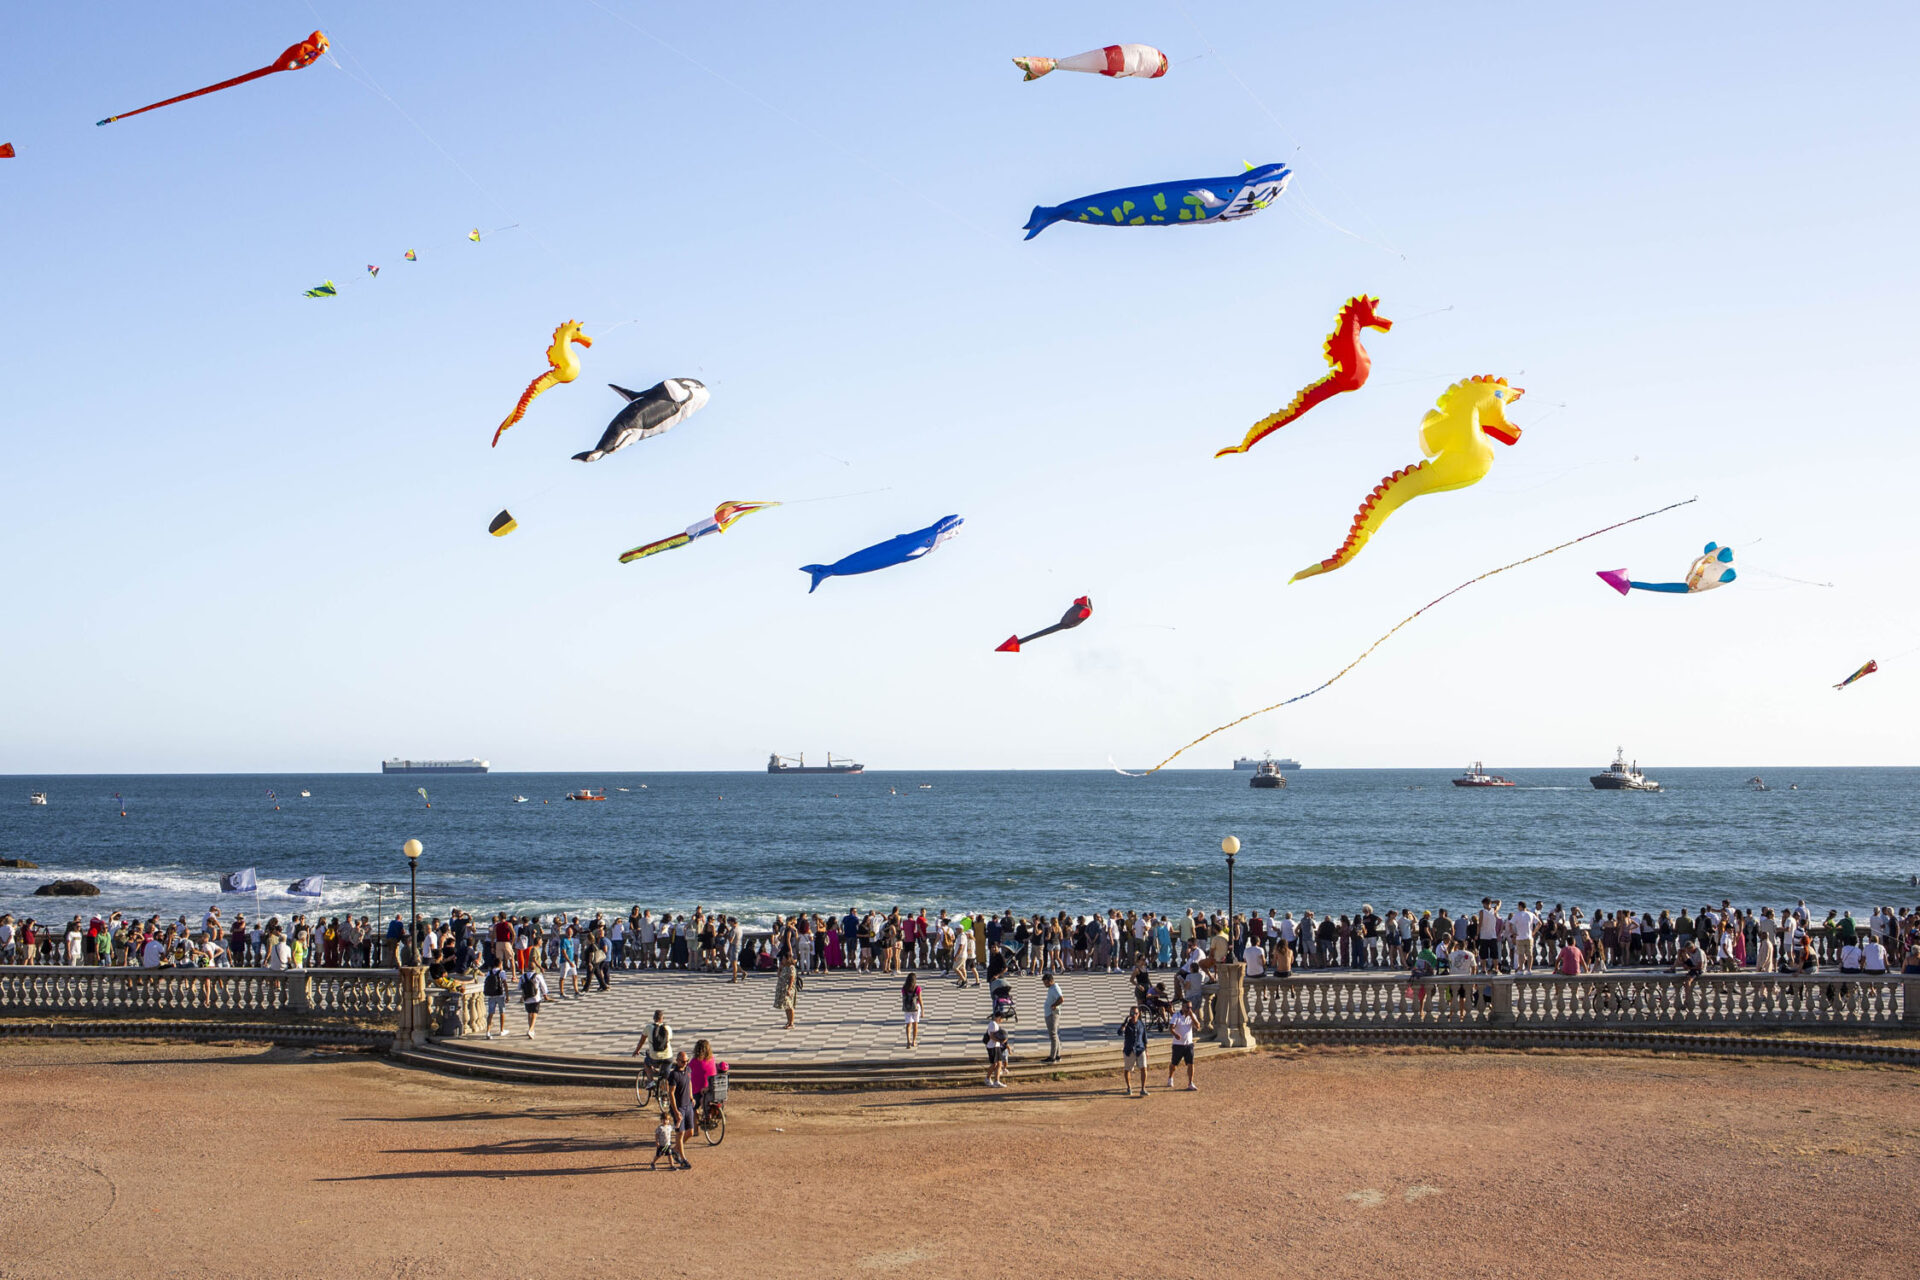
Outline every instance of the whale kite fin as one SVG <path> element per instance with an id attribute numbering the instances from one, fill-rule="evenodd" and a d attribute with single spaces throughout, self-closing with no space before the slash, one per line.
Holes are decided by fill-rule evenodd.
<path id="1" fill-rule="evenodd" d="M 828 577 L 833 575 L 830 566 L 811 564 L 801 567 L 801 571 L 809 574 L 811 578 L 808 594 L 810 594 Z"/>
<path id="2" fill-rule="evenodd" d="M 1630 583 L 1625 569 L 1618 570 L 1597 571 L 1596 574 L 1601 580 L 1624 596 L 1630 592 Z"/>
<path id="3" fill-rule="evenodd" d="M 1036 205 L 1033 210 L 1028 222 L 1023 229 L 1027 232 L 1024 239 L 1029 240 L 1035 237 L 1043 230 L 1066 216 L 1058 207 L 1040 206 Z"/>
<path id="4" fill-rule="evenodd" d="M 629 402 L 640 399 L 643 393 L 636 392 L 610 383 L 609 387 Z"/>
<path id="5" fill-rule="evenodd" d="M 1002 652 L 1019 653 L 1021 649 L 1019 638 L 1016 634 L 995 648 L 995 652 Z"/>

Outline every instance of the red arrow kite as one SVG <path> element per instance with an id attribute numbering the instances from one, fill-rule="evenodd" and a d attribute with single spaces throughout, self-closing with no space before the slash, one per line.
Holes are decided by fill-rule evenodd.
<path id="1" fill-rule="evenodd" d="M 996 652 L 1019 653 L 1023 644 L 1053 633 L 1077 627 L 1091 617 L 1092 605 L 1089 595 L 1077 598 L 1058 623 L 1026 636 L 1013 636 L 996 648 Z"/>

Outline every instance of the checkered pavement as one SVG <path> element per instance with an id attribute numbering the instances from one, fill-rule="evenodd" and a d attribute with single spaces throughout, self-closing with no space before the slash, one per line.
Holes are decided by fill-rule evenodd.
<path id="1" fill-rule="evenodd" d="M 509 1043 L 547 1053 L 628 1056 L 656 1008 L 665 1010 L 678 1047 L 690 1048 L 698 1038 L 711 1039 L 717 1057 L 742 1063 L 892 1061 L 904 1062 L 984 1057 L 980 1038 L 991 1008 L 986 985 L 961 989 L 949 979 L 922 972 L 924 1014 L 918 1051 L 906 1048 L 900 997 L 901 975 L 843 972 L 808 974 L 798 999 L 796 1027 L 789 1032 L 774 1005 L 774 978 L 756 973 L 730 985 L 724 975 L 646 970 L 613 972 L 610 991 L 548 1002 L 538 1018 L 536 1039 L 526 1040 L 524 1015 L 517 1003 L 509 1002 Z M 1131 978 L 1126 974 L 1070 973 L 1059 976 L 1064 998 L 1060 1031 L 1065 1052 L 1118 1046 L 1117 1029 L 1132 1001 Z M 1010 977 L 1018 1018 L 1009 1028 L 1016 1057 L 1029 1060 L 1047 1051 L 1042 1002 L 1045 988 L 1037 976 Z M 478 1036 L 462 1039 L 463 1047 L 479 1048 Z"/>

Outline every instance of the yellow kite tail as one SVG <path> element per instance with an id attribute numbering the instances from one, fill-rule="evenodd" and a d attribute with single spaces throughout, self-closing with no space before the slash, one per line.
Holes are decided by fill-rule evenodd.
<path id="1" fill-rule="evenodd" d="M 619 557 L 619 561 L 624 564 L 662 552 L 688 545 L 692 540 L 691 536 L 683 532 L 624 552 Z"/>
<path id="2" fill-rule="evenodd" d="M 1396 471 L 1382 480 L 1363 501 L 1353 521 L 1346 539 L 1331 556 L 1296 573 L 1290 583 L 1342 568 L 1357 555 L 1371 537 L 1397 508 L 1413 498 L 1428 492 L 1433 488 L 1428 476 L 1429 464 L 1424 461 Z"/>
<path id="3" fill-rule="evenodd" d="M 520 421 L 534 398 L 560 381 L 556 371 L 549 370 L 530 382 L 513 410 L 500 424 L 491 444 L 496 447 L 501 434 Z"/>

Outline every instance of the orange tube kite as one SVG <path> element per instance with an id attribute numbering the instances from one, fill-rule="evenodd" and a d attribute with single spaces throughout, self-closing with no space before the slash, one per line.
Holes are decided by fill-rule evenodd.
<path id="1" fill-rule="evenodd" d="M 328 50 L 329 42 L 322 32 L 314 31 L 306 39 L 287 48 L 269 65 L 233 78 L 98 121 L 96 126 L 102 126 L 155 109 L 228 88 L 278 72 L 300 69 L 309 66 Z"/>

